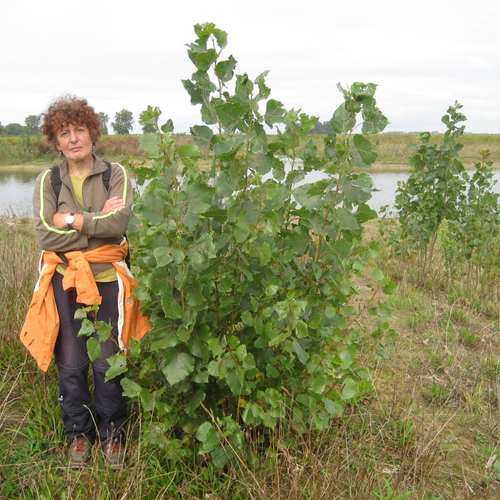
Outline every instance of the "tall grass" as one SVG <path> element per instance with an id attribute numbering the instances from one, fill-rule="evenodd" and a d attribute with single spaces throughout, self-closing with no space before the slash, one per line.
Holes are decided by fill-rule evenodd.
<path id="1" fill-rule="evenodd" d="M 393 310 L 393 325 L 400 335 L 386 360 L 367 357 L 375 388 L 367 399 L 350 407 L 324 431 L 301 434 L 289 423 L 284 423 L 267 440 L 255 429 L 248 429 L 248 447 L 226 468 L 218 471 L 206 457 L 189 454 L 177 462 L 165 451 L 143 442 L 141 436 L 142 419 L 139 407 L 132 405 L 129 429 L 128 467 L 124 471 L 114 472 L 106 469 L 99 449 L 95 447 L 91 463 L 81 471 L 68 470 L 66 456 L 67 450 L 57 403 L 57 375 L 53 366 L 47 373 L 40 372 L 17 339 L 36 278 L 37 250 L 30 223 L 0 219 L 0 275 L 2 280 L 0 337 L 0 498 L 31 499 L 189 499 L 268 499 L 277 500 L 320 499 L 398 500 L 405 499 L 478 499 L 497 498 L 500 491 L 500 391 L 500 310 L 483 310 L 478 302 L 460 292 L 446 293 L 440 283 L 431 283 L 423 290 L 414 285 L 412 263 L 393 259 L 385 264 L 386 273 L 398 281 L 398 293 L 390 298 Z M 369 275 L 360 277 L 360 289 L 371 293 Z M 186 437 L 186 450 L 190 449 L 190 440 Z M 374 230 L 367 233 L 373 237 L 378 233 Z"/>

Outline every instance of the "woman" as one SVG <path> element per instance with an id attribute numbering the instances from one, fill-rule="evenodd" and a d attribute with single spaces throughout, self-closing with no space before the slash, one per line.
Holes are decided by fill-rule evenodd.
<path id="1" fill-rule="evenodd" d="M 120 164 L 108 164 L 92 153 L 100 134 L 99 117 L 85 100 L 67 96 L 54 101 L 44 115 L 41 130 L 55 146 L 64 159 L 58 166 L 58 170 L 48 169 L 41 173 L 35 184 L 33 200 L 35 235 L 42 252 L 40 262 L 40 275 L 20 338 L 36 359 L 41 369 L 47 370 L 54 352 L 59 375 L 59 401 L 66 434 L 71 443 L 68 454 L 70 467 L 79 468 L 90 459 L 93 441 L 100 440 L 107 461 L 114 469 L 123 467 L 125 460 L 124 424 L 127 418 L 127 401 L 123 395 L 119 377 L 104 381 L 109 357 L 127 346 L 131 337 L 142 338 L 149 328 L 147 318 L 138 312 L 139 302 L 131 293 L 136 285 L 124 261 L 128 251 L 128 244 L 123 236 L 128 227 L 133 197 L 127 171 Z M 82 322 L 74 318 L 76 310 L 98 303 L 97 320 L 112 324 L 112 336 L 101 344 L 102 356 L 92 362 L 94 382 L 94 402 L 91 396 L 87 380 L 90 363 L 86 345 L 87 337 L 78 335 Z M 56 190 L 57 177 L 62 182 Z M 92 405 L 96 415 L 91 412 Z"/>

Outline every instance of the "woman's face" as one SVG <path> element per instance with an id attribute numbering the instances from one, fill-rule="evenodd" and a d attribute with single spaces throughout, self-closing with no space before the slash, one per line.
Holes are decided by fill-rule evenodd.
<path id="1" fill-rule="evenodd" d="M 92 142 L 89 130 L 86 125 L 78 125 L 68 124 L 59 130 L 56 139 L 56 146 L 63 153 L 67 160 L 80 161 L 89 157 L 92 153 Z"/>

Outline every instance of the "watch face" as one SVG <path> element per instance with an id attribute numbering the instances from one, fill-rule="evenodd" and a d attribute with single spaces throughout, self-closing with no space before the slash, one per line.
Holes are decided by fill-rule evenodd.
<path id="1" fill-rule="evenodd" d="M 70 225 L 74 223 L 75 217 L 72 215 L 70 215 L 66 217 L 66 224 Z"/>

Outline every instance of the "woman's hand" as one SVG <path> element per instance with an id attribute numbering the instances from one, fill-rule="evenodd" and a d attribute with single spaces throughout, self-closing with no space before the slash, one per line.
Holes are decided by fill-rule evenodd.
<path id="1" fill-rule="evenodd" d="M 123 200 L 116 196 L 107 199 L 101 211 L 106 213 L 116 211 L 124 208 L 125 204 Z M 53 224 L 55 227 L 67 229 L 68 227 L 66 223 L 66 217 L 71 214 L 67 213 L 56 212 L 53 216 Z M 83 222 L 84 218 L 82 214 L 75 214 L 75 221 L 72 225 L 73 228 L 80 231 L 83 226 Z"/>
<path id="2" fill-rule="evenodd" d="M 59 212 L 55 212 L 53 216 L 53 224 L 55 227 L 62 228 L 66 228 L 67 226 L 66 222 L 65 221 L 67 215 L 70 215 L 68 214 Z"/>
<path id="3" fill-rule="evenodd" d="M 102 212 L 112 212 L 124 208 L 125 204 L 123 200 L 116 196 L 113 197 L 108 199 L 102 209 Z"/>
<path id="4" fill-rule="evenodd" d="M 66 213 L 56 212 L 53 216 L 53 222 L 52 220 L 54 226 L 63 229 L 68 229 L 68 226 L 66 222 L 66 217 L 71 213 Z M 72 228 L 81 231 L 83 224 L 83 215 L 79 214 L 74 214 L 75 220 L 73 224 L 72 223 Z"/>

